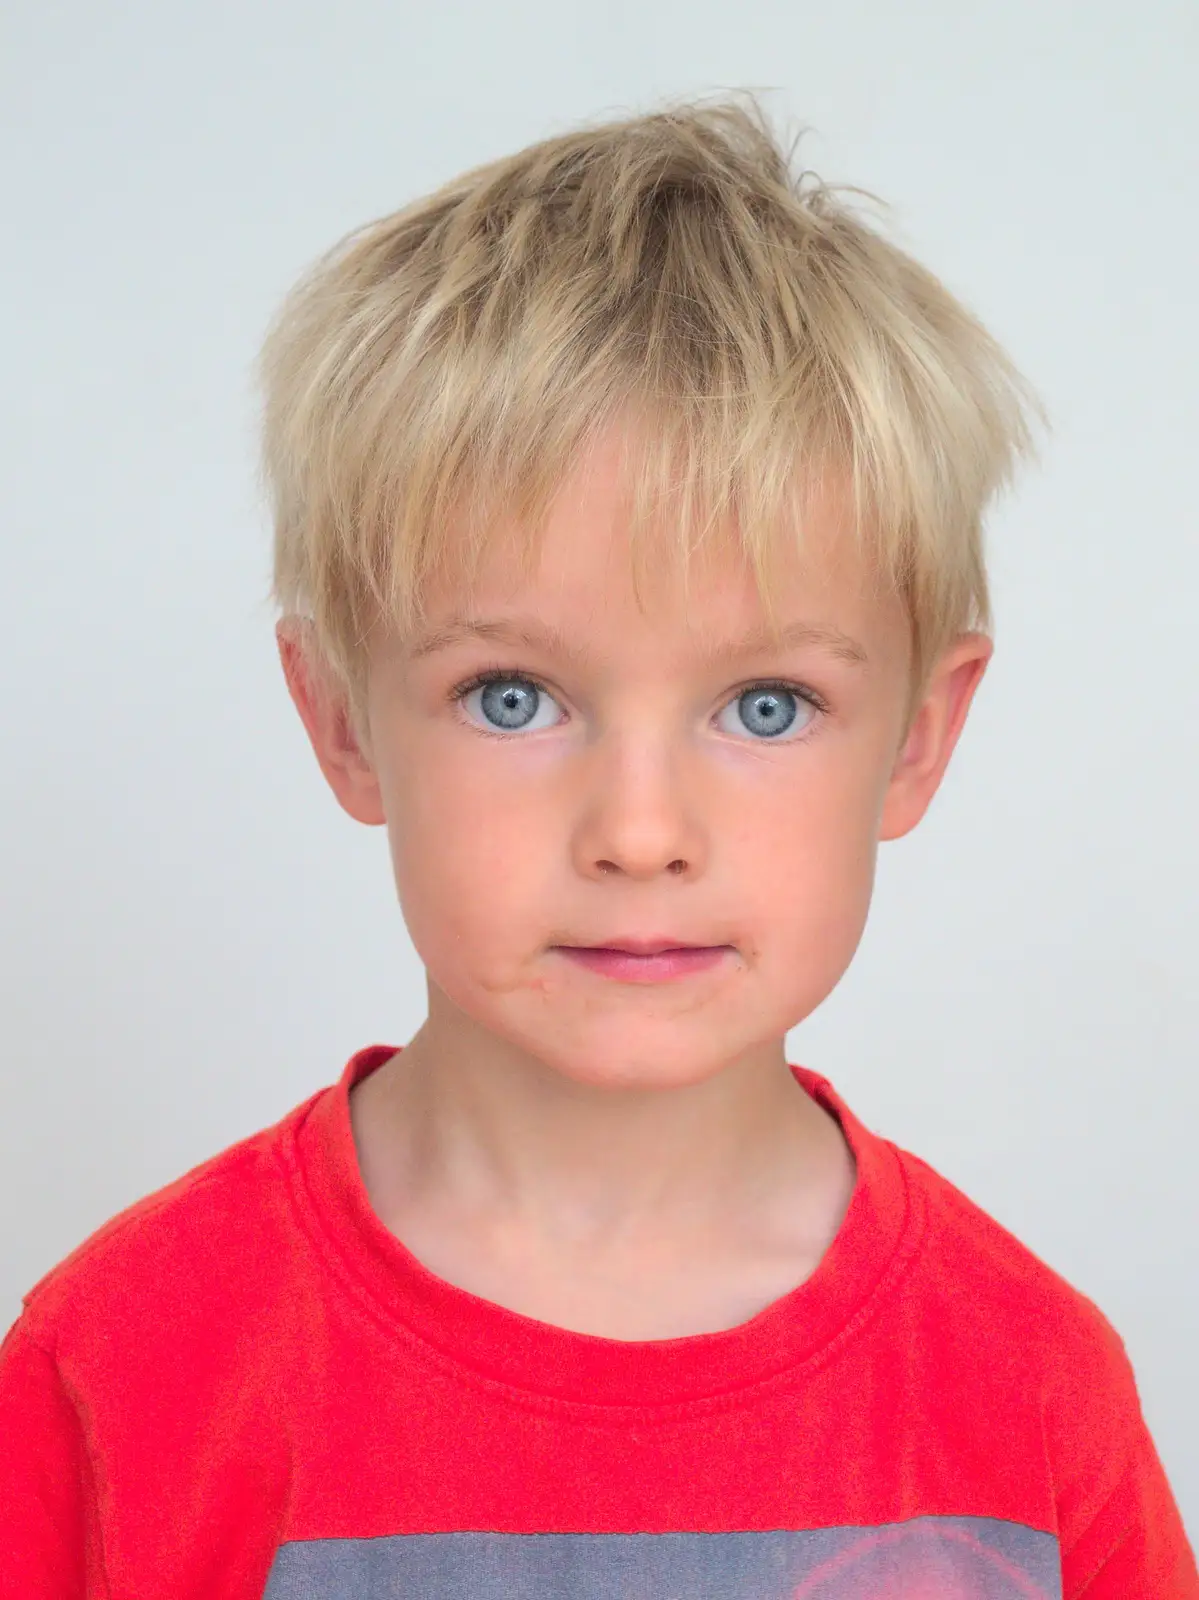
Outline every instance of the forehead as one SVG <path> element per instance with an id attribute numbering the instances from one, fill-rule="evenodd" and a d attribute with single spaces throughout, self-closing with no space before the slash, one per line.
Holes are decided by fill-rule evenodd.
<path id="1" fill-rule="evenodd" d="M 510 521 L 492 527 L 469 579 L 461 568 L 428 582 L 423 595 L 425 623 L 414 642 L 417 651 L 470 633 L 499 640 L 531 624 L 566 654 L 587 654 L 593 648 L 683 650 L 708 658 L 772 639 L 769 614 L 734 517 L 715 523 L 689 559 L 681 529 L 663 514 L 645 531 L 636 564 L 628 508 L 628 490 L 612 435 L 597 442 L 561 486 L 536 534 Z M 852 536 L 851 505 L 842 483 L 833 479 L 804 496 L 802 527 L 779 527 L 772 542 L 769 561 L 770 610 L 786 642 L 819 644 L 848 661 L 887 652 L 907 636 L 907 611 L 898 597 L 882 588 Z"/>

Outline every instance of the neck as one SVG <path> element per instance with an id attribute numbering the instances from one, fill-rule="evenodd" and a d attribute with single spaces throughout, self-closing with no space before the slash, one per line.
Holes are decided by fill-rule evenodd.
<path id="1" fill-rule="evenodd" d="M 805 1093 L 787 1065 L 782 1040 L 748 1051 L 711 1078 L 669 1090 L 579 1083 L 452 1012 L 432 1013 L 410 1043 L 352 1092 L 351 1107 L 363 1178 L 375 1208 L 385 1220 L 430 1210 L 535 1236 L 549 1246 L 611 1246 L 652 1237 L 721 1237 L 801 1228 L 815 1194 L 842 1180 L 852 1163 L 836 1121 Z"/>

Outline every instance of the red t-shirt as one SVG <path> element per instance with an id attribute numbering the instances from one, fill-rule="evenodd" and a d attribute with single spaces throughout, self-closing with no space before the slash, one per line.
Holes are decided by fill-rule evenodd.
<path id="1" fill-rule="evenodd" d="M 619 1341 L 563 1330 L 474 1296 L 427 1271 L 374 1215 L 359 1174 L 349 1118 L 349 1088 L 395 1050 L 379 1044 L 355 1053 L 337 1084 L 110 1221 L 32 1289 L 0 1356 L 0 1594 L 27 1600 L 243 1600 L 806 1600 L 1199 1600 L 1197 1566 L 1145 1422 L 1124 1344 L 1100 1311 L 928 1165 L 866 1129 L 822 1076 L 793 1066 L 799 1084 L 837 1117 L 857 1158 L 857 1186 L 839 1232 L 812 1277 L 739 1327 L 660 1341 Z"/>

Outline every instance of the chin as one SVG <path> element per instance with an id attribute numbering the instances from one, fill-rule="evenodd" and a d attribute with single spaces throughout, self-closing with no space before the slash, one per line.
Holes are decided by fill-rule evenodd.
<path id="1" fill-rule="evenodd" d="M 722 1038 L 719 1030 L 697 1019 L 656 1019 L 644 1018 L 592 1018 L 560 1031 L 523 1036 L 513 1041 L 562 1076 L 589 1087 L 634 1090 L 682 1088 L 708 1081 L 756 1042 L 741 1036 Z"/>

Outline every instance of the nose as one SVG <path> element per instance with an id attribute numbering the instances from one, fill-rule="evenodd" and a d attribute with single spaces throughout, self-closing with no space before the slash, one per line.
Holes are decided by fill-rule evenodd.
<path id="1" fill-rule="evenodd" d="M 664 872 L 694 876 L 703 871 L 707 855 L 707 830 L 701 814 L 701 794 L 697 777 L 680 748 L 660 735 L 644 734 L 602 738 L 590 753 L 578 798 L 578 822 L 573 836 L 577 868 L 585 876 L 599 877 L 620 874 L 635 879 L 651 879 Z"/>

